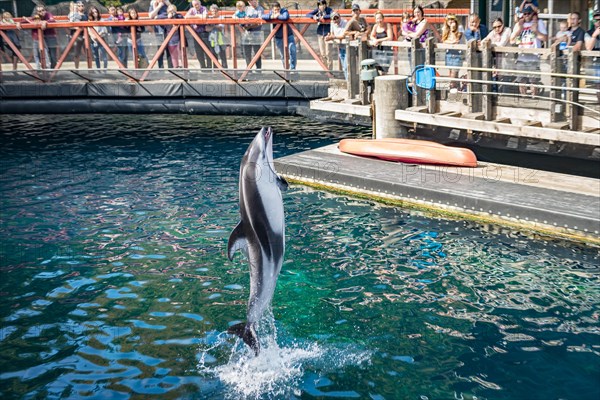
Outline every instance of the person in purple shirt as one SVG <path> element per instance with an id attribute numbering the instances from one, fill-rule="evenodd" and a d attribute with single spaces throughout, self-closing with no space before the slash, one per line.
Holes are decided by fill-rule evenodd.
<path id="1" fill-rule="evenodd" d="M 38 29 L 32 29 L 31 31 L 33 43 L 33 49 L 34 57 L 38 69 L 43 68 L 51 69 L 55 67 L 57 62 L 56 54 L 58 45 L 56 29 L 47 27 L 49 22 L 56 22 L 52 14 L 46 10 L 45 6 L 39 4 L 35 9 L 34 13 L 31 18 L 24 17 L 23 20 L 28 23 L 41 25 L 41 28 L 43 32 L 43 45 L 46 53 L 45 62 L 45 66 L 40 65 L 40 55 Z M 20 23 L 18 23 L 16 28 L 21 29 Z"/>
<path id="2" fill-rule="evenodd" d="M 469 14 L 468 26 L 465 32 L 465 38 L 467 42 L 474 39 L 479 43 L 488 36 L 488 30 L 486 26 L 482 24 L 480 18 L 476 13 Z"/>
<path id="3" fill-rule="evenodd" d="M 270 12 L 261 16 L 265 20 L 272 20 L 287 21 L 289 18 L 289 13 L 287 9 L 281 7 L 279 2 L 274 2 Z M 290 69 L 295 70 L 296 68 L 296 46 L 292 30 L 288 28 L 288 46 L 290 62 Z M 275 35 L 275 40 L 285 69 L 285 63 L 283 41 L 283 26 L 281 26 Z M 273 24 L 275 29 L 277 24 Z"/>

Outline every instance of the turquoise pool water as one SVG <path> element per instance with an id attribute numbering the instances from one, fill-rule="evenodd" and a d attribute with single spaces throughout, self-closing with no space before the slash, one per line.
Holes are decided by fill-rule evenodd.
<path id="1" fill-rule="evenodd" d="M 598 399 L 600 395 L 600 318 L 599 249 L 527 237 L 511 231 L 464 222 L 433 219 L 417 213 L 293 185 L 283 196 L 287 217 L 287 254 L 271 310 L 261 326 L 264 351 L 255 359 L 238 340 L 224 333 L 229 325 L 244 319 L 249 285 L 247 266 L 240 257 L 229 263 L 224 251 L 229 233 L 238 220 L 237 176 L 241 155 L 262 124 L 275 128 L 275 157 L 330 143 L 337 138 L 370 134 L 360 128 L 317 124 L 301 118 L 252 118 L 177 116 L 0 116 L 0 237 L 0 398 L 172 399 L 270 398 L 277 399 Z"/>

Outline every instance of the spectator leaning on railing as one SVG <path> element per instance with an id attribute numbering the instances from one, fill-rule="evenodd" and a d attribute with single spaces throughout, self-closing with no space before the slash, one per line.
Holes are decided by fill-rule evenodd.
<path id="1" fill-rule="evenodd" d="M 456 16 L 452 14 L 448 14 L 445 19 L 444 25 L 442 31 L 442 42 L 446 44 L 457 44 L 464 43 L 464 34 L 458 30 L 458 21 Z M 449 67 L 449 76 L 455 80 L 450 81 L 450 89 L 458 88 L 458 77 L 459 69 L 462 65 L 462 51 L 457 49 L 447 49 L 445 57 L 446 66 Z"/>
<path id="2" fill-rule="evenodd" d="M 185 16 L 186 19 L 195 18 L 207 18 L 207 8 L 201 4 L 200 0 L 193 0 L 190 7 Z M 194 39 L 194 44 L 196 56 L 201 68 L 210 68 L 212 64 L 210 57 L 202 48 L 200 44 Z M 209 34 L 210 34 L 206 28 L 206 24 L 194 24 L 192 27 L 199 37 L 204 45 L 210 50 L 210 45 Z"/>
<path id="3" fill-rule="evenodd" d="M 281 7 L 279 2 L 274 2 L 270 12 L 261 16 L 265 20 L 270 20 L 287 21 L 289 18 L 289 13 L 287 9 Z M 293 33 L 291 29 L 288 29 L 287 36 L 289 54 L 290 64 L 290 69 L 295 70 L 296 68 L 296 46 Z M 275 41 L 285 68 L 283 27 L 281 25 L 275 35 Z M 273 28 L 276 28 L 277 24 L 273 24 Z"/>
<path id="4" fill-rule="evenodd" d="M 547 31 L 544 22 L 537 17 L 532 8 L 528 6 L 523 11 L 522 15 L 517 22 L 511 35 L 511 44 L 515 44 L 521 48 L 541 48 L 543 43 L 547 40 Z M 540 58 L 538 54 L 532 54 L 522 53 L 518 55 L 516 63 L 518 69 L 525 71 L 540 71 Z M 520 80 L 524 84 L 528 83 L 533 84 L 540 81 L 538 75 L 529 76 L 525 76 Z M 519 88 L 522 95 L 526 94 L 527 89 L 525 85 L 521 85 Z M 537 94 L 537 88 L 531 86 L 531 95 L 534 96 Z"/>
<path id="5" fill-rule="evenodd" d="M 330 32 L 331 22 L 331 15 L 334 11 L 329 7 L 327 5 L 327 0 L 318 0 L 317 4 L 317 8 L 307 14 L 307 17 L 317 21 L 317 37 L 320 55 L 322 60 L 330 71 L 332 68 L 332 60 L 330 56 L 330 45 L 325 39 Z"/>
<path id="6" fill-rule="evenodd" d="M 44 67 L 48 69 L 55 67 L 57 62 L 56 55 L 58 45 L 56 29 L 48 27 L 48 23 L 55 22 L 54 16 L 46 10 L 45 6 L 39 5 L 34 8 L 34 13 L 31 18 L 25 17 L 22 19 L 27 23 L 39 25 L 43 33 L 43 44 L 46 55 L 45 66 L 40 65 L 39 29 L 32 29 L 31 31 L 33 43 L 33 48 L 34 58 L 36 62 L 36 67 L 39 69 Z M 17 28 L 21 30 L 21 24 L 17 22 Z"/>
<path id="7" fill-rule="evenodd" d="M 469 15 L 468 23 L 468 27 L 465 33 L 465 38 L 467 42 L 471 40 L 476 40 L 479 45 L 480 41 L 487 37 L 488 31 L 486 26 L 482 24 L 480 18 L 475 12 Z"/>
<path id="8" fill-rule="evenodd" d="M 383 46 L 382 42 L 393 40 L 393 33 L 391 24 L 385 22 L 383 13 L 379 11 L 375 13 L 375 23 L 370 32 L 369 39 L 369 45 L 376 51 L 380 52 L 381 57 L 379 57 L 381 70 L 382 69 L 386 74 L 391 64 L 392 54 L 392 50 L 390 46 Z"/>
<path id="9" fill-rule="evenodd" d="M 163 19 L 167 18 L 167 9 L 170 4 L 169 0 L 151 0 L 150 2 L 148 18 L 153 19 Z M 161 42 L 167 37 L 168 33 L 163 26 L 155 25 L 154 27 L 154 31 L 160 39 L 162 38 Z M 165 51 L 163 51 L 159 56 L 158 60 L 158 64 L 159 68 L 164 68 L 164 63 L 163 59 Z M 170 69 L 172 66 L 172 62 L 169 56 L 168 47 L 166 48 L 167 54 L 167 63 Z"/>
<path id="10" fill-rule="evenodd" d="M 357 39 L 365 37 L 368 37 L 368 30 L 369 26 L 365 18 L 361 16 L 361 11 L 360 7 L 356 2 L 352 6 L 352 15 L 351 19 L 347 23 L 346 28 L 346 32 L 345 36 L 350 39 Z"/>
<path id="11" fill-rule="evenodd" d="M 107 53 L 105 49 L 100 43 L 96 35 L 92 34 L 89 35 L 91 42 L 93 54 L 97 70 L 100 69 L 100 58 L 103 62 L 103 68 L 106 69 L 108 65 L 108 60 Z M 88 12 L 88 21 L 103 21 L 100 13 L 97 7 L 91 6 Z M 91 26 L 93 27 L 88 27 L 88 31 L 92 30 L 104 40 L 106 41 L 108 29 L 104 26 L 99 26 L 95 27 Z"/>
<path id="12" fill-rule="evenodd" d="M 345 44 L 341 41 L 345 39 L 346 29 L 346 21 L 342 19 L 339 13 L 335 12 L 332 15 L 331 30 L 329 35 L 324 39 L 327 41 L 333 41 L 338 44 L 338 54 L 339 60 L 341 64 L 345 79 L 347 80 L 348 76 L 347 75 L 346 50 Z"/>

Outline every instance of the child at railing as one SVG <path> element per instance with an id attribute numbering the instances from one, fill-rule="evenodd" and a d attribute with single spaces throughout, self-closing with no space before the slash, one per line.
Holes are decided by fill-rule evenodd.
<path id="1" fill-rule="evenodd" d="M 562 50 L 566 48 L 566 47 L 570 45 L 570 38 L 571 34 L 569 30 L 569 26 L 568 21 L 564 20 L 565 21 L 560 21 L 559 26 L 559 30 L 555 36 L 552 44 L 560 43 L 560 49 Z"/>
<path id="2" fill-rule="evenodd" d="M 173 68 L 180 68 L 180 54 L 181 37 L 179 31 L 179 26 L 175 25 L 177 30 L 170 39 L 168 43 L 168 48 L 172 62 Z M 167 9 L 167 19 L 183 19 L 183 16 L 177 13 L 177 9 L 174 4 L 170 4 Z M 167 26 L 167 32 L 170 32 L 172 30 L 173 26 Z"/>
<path id="3" fill-rule="evenodd" d="M 236 4 L 236 10 L 233 15 L 232 18 L 237 19 L 242 19 L 246 18 L 245 3 L 242 1 L 237 1 Z"/>
<path id="4" fill-rule="evenodd" d="M 224 33 L 225 27 L 223 24 L 218 24 L 214 25 L 207 25 L 207 27 L 210 27 L 209 39 L 210 45 L 213 50 L 214 54 L 219 56 L 222 67 L 226 69 L 228 68 L 227 58 L 226 51 L 228 44 Z M 208 19 L 219 19 L 219 8 L 216 4 L 212 4 L 209 9 Z"/>

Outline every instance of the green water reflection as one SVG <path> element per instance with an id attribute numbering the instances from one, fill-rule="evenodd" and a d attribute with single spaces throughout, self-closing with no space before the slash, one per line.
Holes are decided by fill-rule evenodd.
<path id="1" fill-rule="evenodd" d="M 241 257 L 229 262 L 224 253 L 229 232 L 238 221 L 237 178 L 240 157 L 261 124 L 274 126 L 276 157 L 327 144 L 338 138 L 370 134 L 358 128 L 320 125 L 297 117 L 266 118 L 139 116 L 0 116 L 2 141 L 0 168 L 1 211 L 0 286 L 0 397 L 5 398 L 260 398 L 485 399 L 597 399 L 600 395 L 598 250 L 557 242 L 534 241 L 515 232 L 499 232 L 465 222 L 433 219 L 399 209 L 295 186 L 284 194 L 287 222 L 287 254 L 272 307 L 275 322 L 262 337 L 278 334 L 262 360 L 252 360 L 236 340 L 221 333 L 231 324 L 244 319 L 249 283 L 247 268 Z"/>

